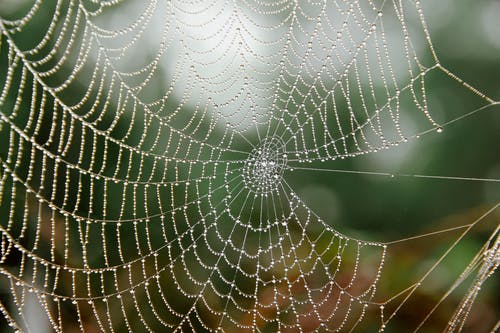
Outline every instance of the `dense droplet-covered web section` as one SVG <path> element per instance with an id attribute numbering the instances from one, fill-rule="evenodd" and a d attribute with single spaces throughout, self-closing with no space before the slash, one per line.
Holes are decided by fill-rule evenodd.
<path id="1" fill-rule="evenodd" d="M 37 312 L 52 331 L 159 332 L 329 332 L 384 330 L 401 306 L 419 286 L 421 276 L 398 297 L 377 294 L 380 284 L 391 284 L 391 277 L 383 274 L 392 244 L 360 240 L 340 233 L 311 209 L 289 183 L 295 168 L 307 168 L 313 162 L 326 162 L 378 153 L 429 133 L 442 131 L 446 124 L 439 124 L 428 106 L 426 81 L 428 74 L 439 72 L 489 106 L 498 104 L 443 67 L 435 52 L 419 1 L 345 0 L 311 1 L 217 1 L 153 0 L 147 1 L 35 0 L 14 18 L 0 13 L 0 274 L 2 322 L 19 331 L 36 331 L 36 323 L 31 314 Z M 478 254 L 475 264 L 483 264 L 478 286 L 496 270 L 499 261 L 492 251 Z M 476 294 L 470 292 L 450 324 L 449 332 L 460 326 Z M 405 127 L 405 118 L 412 118 L 419 129 Z M 492 238 L 485 251 L 498 245 L 498 239 Z"/>
<path id="2" fill-rule="evenodd" d="M 287 157 L 282 140 L 278 138 L 265 138 L 261 145 L 253 150 L 245 162 L 243 173 L 244 180 L 246 187 L 255 193 L 260 194 L 266 194 L 272 191 L 278 190 L 284 170 L 286 169 Z"/>

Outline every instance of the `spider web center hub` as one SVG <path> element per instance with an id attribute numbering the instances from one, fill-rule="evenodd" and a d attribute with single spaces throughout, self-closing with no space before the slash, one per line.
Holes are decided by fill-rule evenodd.
<path id="1" fill-rule="evenodd" d="M 243 170 L 243 177 L 245 185 L 249 190 L 257 194 L 267 194 L 278 189 L 282 179 L 283 173 L 286 167 L 287 161 L 287 156 L 285 152 L 285 146 L 282 140 L 276 137 L 264 139 L 259 146 L 253 150 L 245 162 Z"/>

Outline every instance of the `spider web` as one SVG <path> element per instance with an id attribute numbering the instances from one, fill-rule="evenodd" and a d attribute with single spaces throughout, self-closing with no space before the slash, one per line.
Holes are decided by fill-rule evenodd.
<path id="1" fill-rule="evenodd" d="M 9 289 L 9 300 L 0 302 L 2 316 L 14 330 L 37 331 L 30 319 L 28 302 L 38 303 L 54 332 L 76 326 L 86 332 L 89 321 L 97 331 L 217 331 L 234 332 L 275 331 L 286 332 L 363 330 L 367 322 L 381 331 L 429 275 L 468 232 L 496 210 L 498 204 L 466 225 L 390 242 L 365 241 L 341 234 L 309 207 L 288 181 L 299 172 L 360 172 L 330 168 L 332 161 L 377 153 L 433 133 L 441 133 L 447 125 L 498 104 L 451 72 L 440 62 L 432 43 L 419 1 L 155 1 L 37 1 L 18 19 L 0 19 L 1 42 L 0 147 L 1 283 Z M 389 284 L 392 277 L 383 275 L 388 252 L 402 242 L 458 230 L 461 234 L 433 266 L 403 291 L 382 299 L 377 293 L 380 284 Z M 450 289 L 448 295 L 471 275 L 475 280 L 449 321 L 447 332 L 461 331 L 481 286 L 498 269 L 499 245 L 498 227 Z M 481 107 L 439 123 L 428 105 L 427 76 L 438 71 L 481 100 Z M 499 180 L 372 172 L 380 177 L 412 177 L 494 182 Z M 419 129 L 405 128 L 405 116 L 418 123 Z"/>

